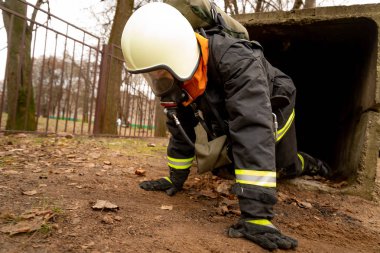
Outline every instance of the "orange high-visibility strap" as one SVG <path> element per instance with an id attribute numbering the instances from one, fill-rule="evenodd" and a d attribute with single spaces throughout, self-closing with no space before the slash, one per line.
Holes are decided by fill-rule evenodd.
<path id="1" fill-rule="evenodd" d="M 201 55 L 199 64 L 197 69 L 191 80 L 185 81 L 182 87 L 189 95 L 189 99 L 183 103 L 184 107 L 188 105 L 199 96 L 203 94 L 206 88 L 207 80 L 207 64 L 209 55 L 208 40 L 202 36 L 197 33 L 195 33 L 197 40 L 201 50 Z"/>

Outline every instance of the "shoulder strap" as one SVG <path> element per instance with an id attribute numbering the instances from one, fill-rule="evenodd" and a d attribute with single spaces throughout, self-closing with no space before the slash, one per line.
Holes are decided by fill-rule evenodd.
<path id="1" fill-rule="evenodd" d="M 217 8 L 218 8 L 216 4 L 214 2 L 210 2 L 211 8 L 210 12 L 213 20 L 216 25 L 216 27 L 230 35 L 235 38 L 244 39 L 248 39 L 249 37 L 247 30 L 239 23 L 235 20 L 231 18 L 230 21 L 230 26 L 229 24 L 227 24 L 220 11 L 218 12 Z M 238 29 L 232 29 L 231 25 L 236 28 Z"/>
<path id="2" fill-rule="evenodd" d="M 190 105 L 193 110 L 194 114 L 196 118 L 199 122 L 203 128 L 206 132 L 208 137 L 212 140 L 216 138 L 215 134 L 210 130 L 205 122 L 205 121 L 202 116 L 200 111 L 197 106 L 194 102 L 190 104 Z"/>

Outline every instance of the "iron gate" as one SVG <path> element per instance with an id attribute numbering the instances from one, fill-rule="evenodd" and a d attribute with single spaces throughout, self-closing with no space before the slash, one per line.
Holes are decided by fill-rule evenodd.
<path id="1" fill-rule="evenodd" d="M 31 74 L 27 83 L 32 87 L 25 96 L 25 110 L 33 109 L 33 116 L 35 120 L 35 133 L 69 133 L 77 135 L 94 135 L 94 123 L 96 119 L 97 111 L 104 107 L 109 77 L 109 70 L 116 61 L 123 65 L 123 60 L 114 55 L 115 50 L 121 50 L 117 45 L 101 45 L 100 38 L 48 12 L 22 0 L 15 0 L 22 3 L 29 9 L 38 11 L 39 19 L 35 20 L 31 17 L 21 14 L 1 5 L 2 15 L 6 15 L 9 22 L 0 28 L 0 37 L 8 39 L 0 41 L 0 72 L 3 71 L 3 80 L 0 76 L 0 132 L 16 131 L 7 127 L 11 112 L 19 113 L 21 80 L 25 79 L 25 68 L 29 68 Z M 155 108 L 154 96 L 141 77 L 129 75 L 123 68 L 120 86 L 120 98 L 117 105 L 117 116 L 111 123 L 118 127 L 117 136 L 154 136 Z M 21 40 L 17 41 L 19 53 L 15 56 L 11 49 L 14 27 L 19 23 L 23 24 L 22 29 Z M 17 65 L 12 65 L 12 57 L 17 57 Z M 30 65 L 23 65 L 29 56 L 30 57 Z M 21 127 L 23 132 L 28 131 L 27 127 Z M 17 80 L 17 84 L 12 86 L 12 80 Z M 18 103 L 11 103 L 15 98 Z M 12 97 L 13 93 L 16 93 L 16 98 Z M 27 40 L 30 33 L 31 39 Z M 25 124 L 29 119 L 25 118 Z M 17 114 L 16 118 L 21 116 Z"/>

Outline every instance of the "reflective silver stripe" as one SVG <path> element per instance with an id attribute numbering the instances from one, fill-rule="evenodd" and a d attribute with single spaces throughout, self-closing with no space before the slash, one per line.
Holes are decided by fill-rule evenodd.
<path id="1" fill-rule="evenodd" d="M 177 158 L 173 158 L 168 156 L 168 166 L 175 169 L 186 169 L 191 168 L 194 157 L 182 159 Z"/>
<path id="2" fill-rule="evenodd" d="M 276 142 L 280 141 L 282 138 L 286 133 L 289 129 L 293 122 L 295 117 L 295 113 L 294 108 L 286 123 L 284 126 L 284 127 L 277 131 Z"/>
<path id="3" fill-rule="evenodd" d="M 265 187 L 276 187 L 276 172 L 270 171 L 263 171 L 249 170 L 237 169 L 235 170 L 236 178 L 236 182 L 238 183 L 247 184 Z"/>

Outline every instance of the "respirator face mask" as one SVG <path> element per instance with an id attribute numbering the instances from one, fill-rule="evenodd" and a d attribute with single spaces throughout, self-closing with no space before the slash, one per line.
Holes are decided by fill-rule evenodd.
<path id="1" fill-rule="evenodd" d="M 168 71 L 163 69 L 157 70 L 142 74 L 147 81 L 153 92 L 156 96 L 160 98 L 161 105 L 166 108 L 171 107 L 175 107 L 186 99 L 186 93 L 180 87 L 181 83 L 176 79 Z"/>

